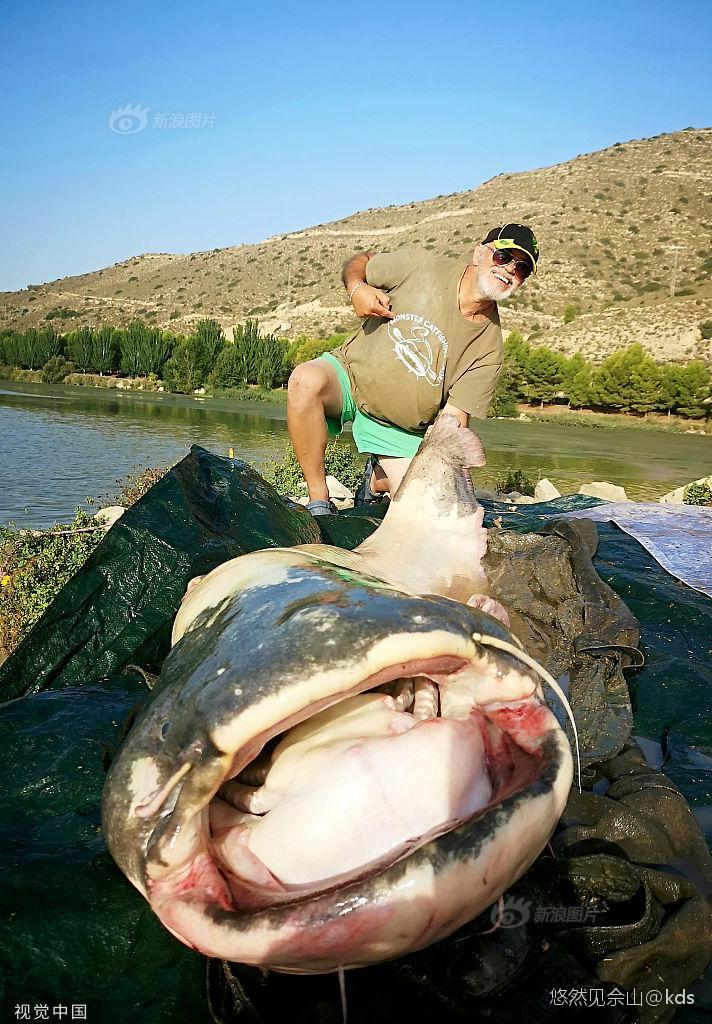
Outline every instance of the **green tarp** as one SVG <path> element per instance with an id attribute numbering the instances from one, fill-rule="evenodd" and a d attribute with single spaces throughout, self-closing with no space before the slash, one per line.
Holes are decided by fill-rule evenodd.
<path id="1" fill-rule="evenodd" d="M 314 520 L 306 511 L 289 508 L 252 469 L 196 448 L 117 523 L 0 672 L 0 741 L 4 763 L 0 823 L 3 884 L 0 899 L 0 1020 L 17 1020 L 16 1007 L 47 1005 L 85 1006 L 88 1021 L 123 1024 L 224 1020 L 341 1020 L 338 986 L 334 978 L 294 978 L 229 967 L 189 951 L 170 936 L 108 857 L 100 829 L 99 802 L 106 768 L 136 712 L 150 694 L 134 665 L 157 671 L 167 651 L 172 620 L 188 580 L 237 555 L 261 548 L 321 540 L 352 548 L 377 526 L 382 509 Z M 489 1019 L 568 1020 L 573 1010 L 553 1007 L 545 996 L 549 988 L 598 983 L 590 967 L 591 934 L 577 944 L 570 928 L 533 929 L 503 929 L 483 939 L 471 927 L 430 951 L 348 976 L 350 1021 Z M 664 771 L 703 817 L 710 802 L 712 738 L 709 711 L 712 602 L 669 577 L 637 543 L 611 525 L 600 525 L 596 568 L 639 618 L 646 665 L 629 677 L 637 734 L 660 745 Z M 627 879 L 630 892 L 616 912 L 650 930 L 671 900 L 688 898 L 637 870 Z M 538 891 L 552 905 L 571 898 L 614 901 L 595 892 L 594 874 L 552 873 L 552 862 L 542 858 L 527 876 L 528 894 Z M 487 504 L 487 520 L 521 532 L 538 530 L 561 512 L 596 500 L 575 498 L 518 509 Z M 600 1010 L 602 1020 L 635 1020 L 636 1010 L 626 1005 Z M 582 853 L 575 845 L 560 852 L 565 859 Z"/>

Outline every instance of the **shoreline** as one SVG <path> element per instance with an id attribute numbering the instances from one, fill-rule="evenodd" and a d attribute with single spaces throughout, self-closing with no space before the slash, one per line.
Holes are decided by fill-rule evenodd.
<path id="1" fill-rule="evenodd" d="M 517 402 L 517 415 L 490 418 L 514 422 L 535 422 L 587 427 L 593 429 L 633 429 L 712 437 L 712 419 L 690 419 L 653 413 L 643 416 L 626 413 L 608 413 L 586 408 L 573 410 L 566 406 L 553 404 L 542 407 Z M 285 406 L 287 399 L 287 387 L 267 390 L 256 385 L 247 385 L 243 388 L 220 389 L 214 392 L 186 394 L 165 390 L 160 383 L 147 378 L 103 377 L 87 374 L 85 383 L 76 380 L 59 382 L 59 386 L 97 392 L 108 391 L 146 396 L 168 396 L 200 403 L 232 401 L 260 405 L 271 404 Z M 12 377 L 2 374 L 8 367 L 0 367 L 0 385 L 25 383 L 47 387 L 58 386 L 41 380 L 41 371 L 15 370 Z"/>

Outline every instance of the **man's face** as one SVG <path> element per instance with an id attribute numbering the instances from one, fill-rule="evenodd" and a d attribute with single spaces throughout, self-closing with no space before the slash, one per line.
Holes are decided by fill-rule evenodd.
<path id="1" fill-rule="evenodd" d="M 493 301 L 502 301 L 508 299 L 516 292 L 523 282 L 522 278 L 516 271 L 514 261 L 521 260 L 531 264 L 528 255 L 522 251 L 514 248 L 507 251 L 512 253 L 512 262 L 503 266 L 498 265 L 493 258 L 496 251 L 489 244 L 481 243 L 474 252 L 473 262 L 477 269 L 477 288 L 483 298 Z"/>

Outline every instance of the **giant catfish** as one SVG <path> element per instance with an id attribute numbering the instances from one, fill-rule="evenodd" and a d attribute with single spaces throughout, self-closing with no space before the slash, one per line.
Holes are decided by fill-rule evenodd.
<path id="1" fill-rule="evenodd" d="M 487 547 L 482 510 L 475 499 L 468 469 L 485 463 L 479 438 L 444 415 L 431 428 L 377 531 L 351 553 L 324 544 L 258 551 L 227 562 L 202 579 L 185 600 L 174 623 L 173 645 L 153 694 L 110 768 L 103 799 L 103 827 L 112 856 L 168 929 L 184 943 L 210 956 L 297 973 L 327 972 L 381 961 L 426 947 L 477 916 L 521 876 L 545 846 L 562 812 L 573 777 L 569 742 L 544 701 L 540 679 L 546 676 L 505 626 L 505 612 L 489 594 L 481 561 Z"/>

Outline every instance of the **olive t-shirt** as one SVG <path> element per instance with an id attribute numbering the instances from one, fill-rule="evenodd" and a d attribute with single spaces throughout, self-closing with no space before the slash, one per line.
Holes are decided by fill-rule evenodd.
<path id="1" fill-rule="evenodd" d="M 503 356 L 502 336 L 496 304 L 489 318 L 476 323 L 464 317 L 459 309 L 458 288 L 465 267 L 463 263 L 410 248 L 377 254 L 366 265 L 366 283 L 388 292 L 394 319 L 367 318 L 357 332 L 332 353 L 347 370 L 357 408 L 378 421 L 393 424 L 407 430 L 424 430 L 448 401 L 473 417 L 485 417 L 501 367 Z"/>

